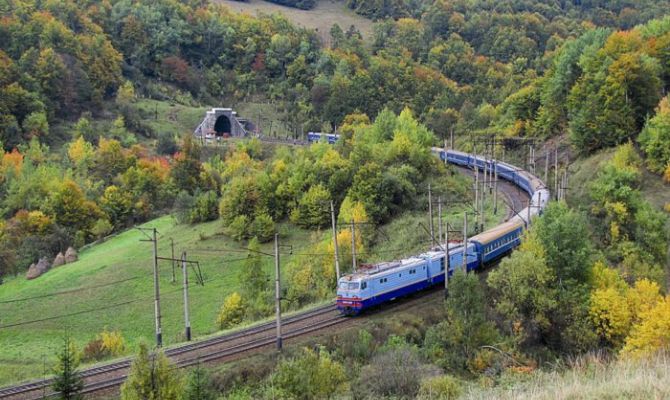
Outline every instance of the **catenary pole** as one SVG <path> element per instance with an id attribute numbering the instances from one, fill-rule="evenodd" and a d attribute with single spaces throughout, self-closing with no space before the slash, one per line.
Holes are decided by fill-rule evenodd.
<path id="1" fill-rule="evenodd" d="M 355 222 L 352 216 L 351 223 L 351 234 L 352 240 L 351 244 L 352 250 L 351 249 L 352 257 L 352 271 L 356 273 L 356 259 L 355 238 Z"/>
<path id="2" fill-rule="evenodd" d="M 153 267 L 154 283 L 155 299 L 154 303 L 155 307 L 155 331 L 156 337 L 157 347 L 162 347 L 161 315 L 160 306 L 160 294 L 159 285 L 158 264 L 157 241 L 157 231 L 154 227 L 152 230 L 153 254 Z"/>
<path id="3" fill-rule="evenodd" d="M 189 313 L 189 289 L 188 270 L 186 260 L 186 253 L 184 250 L 181 257 L 182 263 L 183 287 L 184 313 L 185 331 L 185 336 L 187 341 L 191 341 L 191 329 Z"/>
<path id="4" fill-rule="evenodd" d="M 170 238 L 171 246 L 171 254 L 172 262 L 171 260 L 172 266 L 172 281 L 170 282 L 174 283 L 176 282 L 175 269 L 175 261 L 174 246 L 174 242 L 173 238 Z"/>
<path id="5" fill-rule="evenodd" d="M 442 237 L 442 201 L 441 196 L 438 196 L 438 221 L 437 219 L 438 225 L 438 244 Z"/>
<path id="6" fill-rule="evenodd" d="M 465 212 L 464 214 L 464 218 L 463 237 L 464 237 L 463 244 L 463 262 L 462 264 L 463 270 L 467 272 L 467 249 L 468 245 L 467 232 L 467 212 Z"/>
<path id="7" fill-rule="evenodd" d="M 428 184 L 428 212 L 429 226 L 431 238 L 434 242 L 434 230 L 433 222 L 432 201 L 431 186 L 432 185 Z"/>
<path id="8" fill-rule="evenodd" d="M 280 269 L 279 246 L 279 237 L 278 233 L 275 233 L 274 249 L 275 251 L 275 296 L 276 318 L 276 346 L 278 350 L 282 350 L 282 339 L 281 316 L 281 307 L 280 284 Z"/>
<path id="9" fill-rule="evenodd" d="M 333 201 L 331 199 L 330 204 L 331 217 L 334 248 L 335 266 L 337 282 L 339 282 L 340 274 L 339 256 L 339 252 L 337 238 L 337 234 L 335 214 Z"/>

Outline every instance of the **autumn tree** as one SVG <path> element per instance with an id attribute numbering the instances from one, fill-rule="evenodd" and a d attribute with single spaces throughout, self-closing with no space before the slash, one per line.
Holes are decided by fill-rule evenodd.
<path id="1" fill-rule="evenodd" d="M 146 344 L 140 343 L 138 353 L 132 363 L 129 374 L 127 379 L 121 388 L 121 400 L 177 400 L 181 399 L 183 389 L 181 376 L 178 371 L 161 350 L 150 353 Z"/>
<path id="2" fill-rule="evenodd" d="M 324 349 L 315 350 L 304 349 L 300 355 L 282 360 L 277 367 L 275 373 L 268 379 L 280 397 L 286 397 L 298 399 L 305 399 L 319 398 L 328 399 L 346 393 L 348 388 L 348 381 L 345 371 L 344 366 L 337 361 Z"/>

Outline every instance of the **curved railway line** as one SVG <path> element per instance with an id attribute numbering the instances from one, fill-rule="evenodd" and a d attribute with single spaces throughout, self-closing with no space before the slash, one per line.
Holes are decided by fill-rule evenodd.
<path id="1" fill-rule="evenodd" d="M 180 369 L 198 364 L 233 360 L 275 345 L 275 321 L 270 321 L 251 326 L 237 331 L 165 349 L 165 353 Z M 283 338 L 288 341 L 299 337 L 326 331 L 333 326 L 355 323 L 356 319 L 345 317 L 338 312 L 333 302 L 287 317 L 283 319 Z M 83 394 L 89 396 L 93 394 L 111 393 L 117 390 L 127 377 L 132 359 L 126 358 L 111 363 L 97 366 L 83 370 L 81 374 L 84 382 Z M 28 400 L 57 397 L 57 393 L 51 390 L 52 378 L 36 380 L 21 384 L 0 389 L 0 399 L 17 400 Z M 528 203 L 528 195 L 512 183 L 502 180 L 498 184 L 499 191 L 507 200 L 504 205 L 507 209 L 506 220 L 511 218 Z M 418 303 L 422 305 L 426 304 L 425 296 L 434 296 L 436 301 L 442 297 L 435 296 L 435 289 L 425 293 L 398 300 L 388 308 L 395 311 L 413 307 Z M 472 173 L 468 169 L 458 168 L 466 174 Z"/>

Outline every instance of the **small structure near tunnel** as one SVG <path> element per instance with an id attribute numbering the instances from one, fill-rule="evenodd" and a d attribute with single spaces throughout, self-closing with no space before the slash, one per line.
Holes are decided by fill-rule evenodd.
<path id="1" fill-rule="evenodd" d="M 194 135 L 201 140 L 210 139 L 217 139 L 229 137 L 243 137 L 247 136 L 246 121 L 237 117 L 237 113 L 230 108 L 213 108 L 207 111 L 203 120 L 194 131 Z"/>

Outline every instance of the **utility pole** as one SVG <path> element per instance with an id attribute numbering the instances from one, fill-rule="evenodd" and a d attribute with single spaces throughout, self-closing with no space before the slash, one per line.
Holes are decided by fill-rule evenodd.
<path id="1" fill-rule="evenodd" d="M 188 270 L 186 260 L 186 253 L 184 250 L 181 257 L 182 263 L 183 285 L 184 310 L 185 332 L 186 340 L 189 341 L 191 340 L 191 328 L 189 314 L 189 295 L 188 288 L 189 284 L 188 277 Z"/>
<path id="2" fill-rule="evenodd" d="M 547 185 L 548 185 L 548 178 L 549 160 L 549 151 L 547 151 L 545 155 L 545 163 L 544 180 L 544 184 Z"/>
<path id="3" fill-rule="evenodd" d="M 528 229 L 530 225 L 531 212 L 532 200 L 532 196 L 528 201 L 527 214 L 526 229 Z"/>
<path id="4" fill-rule="evenodd" d="M 555 181 L 554 188 L 554 195 L 557 200 L 558 200 L 558 191 L 559 187 L 558 180 L 558 173 L 559 175 L 558 168 L 558 150 L 556 146 L 555 150 L 554 167 L 554 177 Z"/>
<path id="5" fill-rule="evenodd" d="M 454 149 L 454 130 L 452 125 L 450 128 L 450 141 L 451 149 Z"/>
<path id="6" fill-rule="evenodd" d="M 474 158 L 475 162 L 475 195 L 474 208 L 477 214 L 478 212 L 479 214 L 479 170 L 477 162 L 476 153 Z M 475 215 L 475 227 L 477 227 L 477 221 L 478 215 Z"/>
<path id="7" fill-rule="evenodd" d="M 330 202 L 331 219 L 333 236 L 334 248 L 335 266 L 337 282 L 339 282 L 340 276 L 339 253 L 337 238 L 336 221 L 335 217 L 334 204 L 332 200 Z"/>
<path id="8" fill-rule="evenodd" d="M 279 247 L 279 237 L 278 233 L 275 233 L 275 240 L 274 244 L 275 256 L 275 296 L 276 318 L 276 343 L 277 349 L 281 351 L 282 347 L 281 315 L 281 311 L 280 280 L 280 270 Z"/>
<path id="9" fill-rule="evenodd" d="M 171 245 L 171 249 L 172 267 L 172 279 L 171 283 L 175 283 L 176 282 L 175 271 L 175 261 L 174 246 L 174 242 L 173 238 L 170 238 Z"/>
<path id="10" fill-rule="evenodd" d="M 442 201 L 440 196 L 438 196 L 438 244 L 440 243 L 439 242 L 442 238 L 442 205 L 441 201 Z"/>
<path id="11" fill-rule="evenodd" d="M 157 344 L 157 348 L 162 346 L 161 320 L 160 305 L 160 294 L 159 287 L 158 264 L 157 241 L 157 230 L 154 228 L 137 228 L 150 238 L 146 239 L 140 241 L 148 241 L 153 243 L 153 273 L 154 283 L 155 299 L 154 303 L 155 307 L 155 331 Z M 145 233 L 146 230 L 150 230 L 153 234 L 150 236 Z"/>
<path id="12" fill-rule="evenodd" d="M 352 251 L 351 249 L 352 255 L 352 271 L 355 272 L 356 270 L 356 260 L 355 239 L 355 223 L 353 218 L 352 216 L 351 223 L 351 230 L 352 244 L 351 242 Z"/>
<path id="13" fill-rule="evenodd" d="M 445 293 L 445 298 L 448 297 L 448 288 L 449 270 L 450 266 L 449 253 L 449 243 L 448 239 L 449 231 L 449 224 L 447 219 L 445 228 L 444 245 L 444 255 L 445 259 L 444 263 L 445 267 L 445 275 L 444 279 L 445 279 L 444 285 Z"/>
<path id="14" fill-rule="evenodd" d="M 463 235 L 464 239 L 463 244 L 463 262 L 462 266 L 464 271 L 467 272 L 467 249 L 468 245 L 467 234 L 467 212 L 465 212 L 464 215 L 464 220 Z"/>
<path id="15" fill-rule="evenodd" d="M 434 235 L 433 218 L 432 205 L 431 186 L 429 182 L 428 187 L 428 204 L 429 222 L 429 226 L 431 238 L 434 242 Z"/>
<path id="16" fill-rule="evenodd" d="M 494 188 L 493 192 L 494 198 L 494 215 L 497 215 L 498 207 L 498 193 L 497 186 L 498 180 L 497 167 L 498 161 L 494 159 Z"/>

